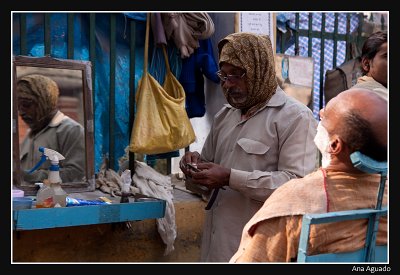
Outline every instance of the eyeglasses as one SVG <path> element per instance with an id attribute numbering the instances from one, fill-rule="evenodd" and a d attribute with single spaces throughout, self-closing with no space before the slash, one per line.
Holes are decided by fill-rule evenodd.
<path id="1" fill-rule="evenodd" d="M 224 75 L 224 73 L 220 70 L 216 72 L 217 76 L 221 79 L 220 80 L 224 82 L 228 80 L 232 83 L 236 83 L 245 76 L 246 73 L 245 72 L 241 75 Z"/>

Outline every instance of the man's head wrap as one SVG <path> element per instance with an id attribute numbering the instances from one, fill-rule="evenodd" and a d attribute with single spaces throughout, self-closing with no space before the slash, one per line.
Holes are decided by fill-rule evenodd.
<path id="1" fill-rule="evenodd" d="M 26 99 L 30 100 L 37 105 L 36 113 L 36 117 L 38 124 L 42 124 L 43 120 L 48 120 L 49 115 L 53 115 L 55 110 L 57 109 L 57 105 L 59 93 L 59 88 L 55 81 L 48 77 L 42 75 L 34 74 L 30 74 L 22 77 L 18 79 L 17 84 L 18 100 Z"/>
<path id="2" fill-rule="evenodd" d="M 267 102 L 275 92 L 278 85 L 275 70 L 275 66 L 272 45 L 269 36 L 265 35 L 259 35 L 252 33 L 240 32 L 242 33 L 234 33 L 227 36 L 218 43 L 219 57 L 219 66 L 221 67 L 223 63 L 228 63 L 244 70 L 247 74 L 243 77 L 247 80 L 248 97 L 245 102 L 238 104 L 229 103 L 236 108 L 241 109 L 249 109 L 249 112 L 253 113 Z M 227 91 L 224 91 L 225 97 L 227 98 Z"/>

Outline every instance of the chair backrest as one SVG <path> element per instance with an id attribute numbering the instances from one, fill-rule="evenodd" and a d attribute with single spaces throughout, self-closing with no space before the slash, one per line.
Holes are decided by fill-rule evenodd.
<path id="1" fill-rule="evenodd" d="M 380 216 L 387 216 L 387 207 L 382 208 L 382 203 L 387 173 L 387 162 L 378 162 L 358 152 L 355 152 L 350 156 L 354 166 L 363 171 L 369 173 L 379 173 L 381 177 L 377 199 L 376 209 L 361 209 L 345 211 L 341 211 L 318 214 L 305 214 L 303 217 L 297 258 L 297 262 L 387 262 L 387 245 L 380 246 L 376 246 L 376 238 Z M 312 224 L 318 224 L 342 221 L 351 220 L 364 219 L 368 217 L 368 226 L 366 236 L 366 241 L 364 247 L 356 251 L 339 253 L 331 253 L 312 255 L 307 254 L 309 239 L 310 228 Z"/>
<path id="2" fill-rule="evenodd" d="M 380 210 L 370 209 L 363 209 L 332 212 L 320 214 L 307 214 L 303 216 L 299 247 L 297 258 L 297 262 L 387 262 L 387 245 L 377 247 L 375 243 L 377 230 L 374 230 L 375 227 L 375 216 L 378 221 L 376 228 L 378 227 L 379 221 L 379 217 L 387 215 L 387 207 Z M 309 239 L 310 228 L 312 224 L 318 224 L 342 221 L 349 220 L 364 219 L 366 218 L 370 219 L 369 220 L 367 232 L 366 245 L 362 248 L 356 251 L 339 253 L 331 253 L 312 255 L 308 255 L 307 251 Z"/>

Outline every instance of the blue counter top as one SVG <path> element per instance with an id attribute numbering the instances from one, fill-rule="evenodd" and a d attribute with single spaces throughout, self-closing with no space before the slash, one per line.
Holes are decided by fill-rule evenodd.
<path id="1" fill-rule="evenodd" d="M 166 201 L 162 199 L 150 201 L 122 203 L 115 203 L 107 205 L 95 205 L 81 206 L 65 207 L 13 210 L 13 226 L 14 230 L 32 230 L 39 229 L 63 227 L 110 223 L 161 218 L 165 216 Z"/>

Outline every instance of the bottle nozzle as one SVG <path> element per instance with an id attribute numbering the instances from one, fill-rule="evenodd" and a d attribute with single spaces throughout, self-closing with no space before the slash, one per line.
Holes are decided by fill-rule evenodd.
<path id="1" fill-rule="evenodd" d="M 28 171 L 29 174 L 36 170 L 44 163 L 46 159 L 49 159 L 51 162 L 52 166 L 56 166 L 58 167 L 59 160 L 63 160 L 66 158 L 65 157 L 56 151 L 48 148 L 43 147 L 39 147 L 39 151 L 42 152 L 42 155 L 40 160 L 32 169 Z"/>
<path id="2" fill-rule="evenodd" d="M 36 182 L 35 185 L 38 186 L 40 187 L 38 188 L 42 188 L 43 184 L 43 182 Z"/>

